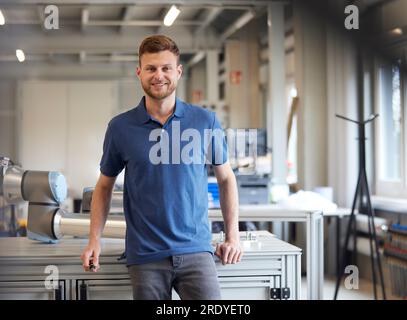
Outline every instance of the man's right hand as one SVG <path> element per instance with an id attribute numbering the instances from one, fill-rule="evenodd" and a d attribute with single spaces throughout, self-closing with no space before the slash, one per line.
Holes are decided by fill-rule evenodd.
<path id="1" fill-rule="evenodd" d="M 98 271 L 100 267 L 99 262 L 99 257 L 101 250 L 100 241 L 90 241 L 88 245 L 83 252 L 81 256 L 82 264 L 83 262 L 83 267 L 85 271 L 97 272 Z"/>

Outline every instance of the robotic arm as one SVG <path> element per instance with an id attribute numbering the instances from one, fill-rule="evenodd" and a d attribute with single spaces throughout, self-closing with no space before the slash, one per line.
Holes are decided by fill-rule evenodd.
<path id="1" fill-rule="evenodd" d="M 0 176 L 0 187 L 7 202 L 11 204 L 25 201 L 29 202 L 28 208 L 27 233 L 28 238 L 45 242 L 54 242 L 66 235 L 85 237 L 89 235 L 90 215 L 88 214 L 69 213 L 61 208 L 60 205 L 66 198 L 67 194 L 67 186 L 65 177 L 60 172 L 48 171 L 38 171 L 24 170 L 18 166 L 10 164 L 7 158 L 2 158 Z M 123 216 L 112 219 L 108 219 L 102 236 L 116 238 L 124 238 L 126 226 Z"/>

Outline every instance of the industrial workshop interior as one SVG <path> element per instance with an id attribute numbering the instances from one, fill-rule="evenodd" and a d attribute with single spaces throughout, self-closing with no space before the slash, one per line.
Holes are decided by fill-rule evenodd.
<path id="1" fill-rule="evenodd" d="M 191 190 L 203 190 L 205 219 L 192 223 L 208 225 L 209 245 L 214 250 L 229 240 L 224 211 L 234 212 L 225 202 L 225 192 L 217 173 L 230 166 L 236 191 L 241 261 L 224 264 L 215 253 L 213 259 L 222 300 L 406 300 L 407 291 L 407 0 L 191 0 L 187 1 L 135 0 L 0 0 L 0 300 L 132 300 L 134 291 L 126 262 L 125 243 L 129 234 L 127 198 L 146 199 L 167 197 L 149 175 L 152 166 L 161 166 L 168 180 L 173 169 L 165 163 L 142 165 L 123 159 L 123 168 L 114 181 L 110 203 L 107 197 L 108 214 L 101 239 L 100 268 L 97 272 L 85 272 L 81 256 L 88 243 L 96 197 L 92 198 L 107 157 L 108 131 L 112 118 L 146 115 L 139 127 L 157 124 L 144 105 L 148 100 L 139 76 L 162 69 L 141 69 L 139 48 L 145 38 L 163 34 L 177 43 L 182 71 L 175 90 L 176 104 L 169 119 L 189 120 L 203 126 L 209 114 L 219 124 L 222 142 L 227 145 L 227 161 L 219 167 L 211 162 L 202 165 L 205 181 Z M 178 199 L 189 199 L 180 188 L 181 179 L 170 181 L 175 195 L 168 209 L 177 211 Z M 153 189 L 138 188 L 139 195 L 127 195 L 126 187 L 149 179 Z M 174 59 L 175 55 L 167 49 L 163 52 L 145 53 L 147 58 L 167 53 Z M 183 300 L 174 287 L 170 299 Z M 135 135 L 127 146 L 142 144 Z M 131 177 L 132 166 L 145 171 Z M 175 225 L 185 223 L 174 216 Z M 157 144 L 164 149 L 163 138 Z"/>

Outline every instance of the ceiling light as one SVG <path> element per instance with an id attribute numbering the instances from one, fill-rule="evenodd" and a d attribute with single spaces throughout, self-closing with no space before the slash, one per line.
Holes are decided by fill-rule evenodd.
<path id="1" fill-rule="evenodd" d="M 16 55 L 19 62 L 21 62 L 25 61 L 25 55 L 23 51 L 24 50 L 18 49 L 16 51 Z"/>
<path id="2" fill-rule="evenodd" d="M 180 12 L 180 10 L 174 5 L 173 4 L 167 13 L 164 19 L 164 25 L 167 26 L 171 26 L 179 14 Z"/>
<path id="3" fill-rule="evenodd" d="M 391 33 L 394 35 L 401 35 L 403 34 L 403 30 L 400 28 L 396 28 L 392 30 L 391 29 Z"/>
<path id="4" fill-rule="evenodd" d="M 4 25 L 5 23 L 5 18 L 1 10 L 0 11 L 0 25 Z"/>

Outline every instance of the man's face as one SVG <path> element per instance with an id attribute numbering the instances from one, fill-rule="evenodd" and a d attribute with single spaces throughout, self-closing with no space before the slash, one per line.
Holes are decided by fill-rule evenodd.
<path id="1" fill-rule="evenodd" d="M 156 53 L 147 53 L 143 54 L 140 61 L 140 65 L 137 69 L 137 74 L 141 82 L 142 87 L 146 94 L 153 99 L 160 100 L 164 99 L 171 95 L 175 90 L 182 73 L 182 65 L 177 65 L 177 58 L 171 51 L 163 51 Z"/>

